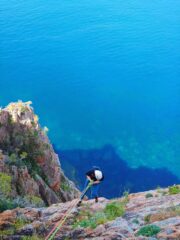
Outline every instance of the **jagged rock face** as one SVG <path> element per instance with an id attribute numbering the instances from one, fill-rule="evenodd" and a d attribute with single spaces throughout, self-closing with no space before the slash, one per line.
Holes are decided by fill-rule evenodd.
<path id="1" fill-rule="evenodd" d="M 73 227 L 74 223 L 80 215 L 81 218 L 86 211 L 87 216 L 83 219 L 87 219 L 89 214 L 93 216 L 99 212 L 103 211 L 107 204 L 111 203 L 115 200 L 108 200 L 104 198 L 100 198 L 98 203 L 95 203 L 94 200 L 84 201 L 84 204 L 79 208 L 73 207 L 76 203 L 78 199 L 64 203 L 54 204 L 47 208 L 41 208 L 15 209 L 11 211 L 6 211 L 0 214 L 0 234 L 3 229 L 10 229 L 14 225 L 18 218 L 24 219 L 24 225 L 15 230 L 13 234 L 2 238 L 3 239 L 19 239 L 23 236 L 38 236 L 38 239 L 45 239 L 45 237 L 57 223 L 60 220 L 64 217 L 68 210 L 72 208 L 72 211 L 60 230 L 56 235 L 55 240 L 62 240 L 107 240 L 154 240 L 158 239 L 163 240 L 180 240 L 180 194 L 172 195 L 165 195 L 155 190 L 153 191 L 134 194 L 129 195 L 129 200 L 126 205 L 125 213 L 122 217 L 118 217 L 104 223 L 101 223 L 93 228 L 87 227 Z M 160 231 L 153 236 L 148 237 L 140 235 L 138 237 L 137 233 L 143 226 L 155 225 L 160 228 Z M 147 198 L 147 193 L 152 194 L 152 197 Z M 122 199 L 116 199 L 116 201 L 122 201 Z"/>
<path id="2" fill-rule="evenodd" d="M 73 183 L 66 178 L 61 168 L 58 156 L 54 151 L 52 146 L 46 134 L 46 128 L 42 130 L 39 124 L 37 115 L 35 115 L 31 106 L 30 107 L 31 102 L 24 103 L 20 102 L 10 104 L 5 108 L 0 110 L 0 172 L 6 174 L 12 178 L 11 186 L 12 190 L 8 197 L 14 198 L 19 197 L 23 198 L 27 195 L 35 196 L 41 198 L 43 202 L 49 205 L 57 202 L 70 200 L 79 195 L 78 191 L 75 187 Z M 61 189 L 62 184 L 65 184 L 72 190 L 68 192 Z M 0 194 L 3 194 L 0 188 Z"/>

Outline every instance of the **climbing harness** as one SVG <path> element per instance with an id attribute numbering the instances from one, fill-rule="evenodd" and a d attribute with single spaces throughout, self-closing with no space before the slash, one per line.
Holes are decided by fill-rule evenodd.
<path id="1" fill-rule="evenodd" d="M 75 206 L 76 206 L 79 201 L 79 199 L 73 203 L 72 204 L 68 210 L 67 210 L 63 216 L 57 223 L 54 227 L 46 237 L 45 240 L 53 240 L 57 233 L 61 228 L 64 223 L 71 213 L 71 212 Z M 91 181 L 84 190 L 81 195 L 80 200 L 81 201 L 84 197 L 89 188 L 92 186 L 93 182 Z"/>

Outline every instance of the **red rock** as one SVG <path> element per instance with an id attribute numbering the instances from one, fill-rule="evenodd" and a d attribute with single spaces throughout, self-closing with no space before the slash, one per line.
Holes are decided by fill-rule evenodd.
<path id="1" fill-rule="evenodd" d="M 42 199 L 44 203 L 49 205 L 53 203 L 70 200 L 79 196 L 79 192 L 71 181 L 65 177 L 60 165 L 59 159 L 52 146 L 47 136 L 38 123 L 38 119 L 29 103 L 24 103 L 19 101 L 19 102 L 10 104 L 4 109 L 0 110 L 0 125 L 1 123 L 0 132 L 0 172 L 3 172 L 12 175 L 12 196 L 14 199 L 19 197 L 23 198 L 27 195 L 38 197 Z M 27 155 L 27 159 L 33 164 L 27 168 L 23 163 L 24 159 L 20 161 L 21 155 L 24 151 Z M 67 192 L 62 191 L 61 186 L 61 179 L 71 187 L 71 191 Z M 17 159 L 17 163 L 12 161 L 9 157 L 13 153 Z M 22 204 L 29 204 L 26 200 Z M 34 179 L 35 175 L 37 176 L 38 180 Z M 9 160 L 11 164 L 7 164 Z"/>

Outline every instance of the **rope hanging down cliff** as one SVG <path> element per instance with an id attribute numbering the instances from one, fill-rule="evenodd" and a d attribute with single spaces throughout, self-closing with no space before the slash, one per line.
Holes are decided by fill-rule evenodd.
<path id="1" fill-rule="evenodd" d="M 74 207 L 77 206 L 77 205 L 79 201 L 79 198 L 78 200 L 74 202 L 70 208 L 66 211 L 64 215 L 57 223 L 54 227 L 46 237 L 45 240 L 53 240 L 57 233 L 61 228 L 65 222 L 68 217 L 69 217 Z M 82 193 L 81 198 L 80 196 L 80 200 L 82 200 L 88 190 L 92 185 L 92 182 L 90 182 L 87 187 L 86 187 Z"/>

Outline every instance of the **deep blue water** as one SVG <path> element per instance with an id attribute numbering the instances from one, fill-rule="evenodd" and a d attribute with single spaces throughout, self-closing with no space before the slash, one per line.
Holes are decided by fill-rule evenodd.
<path id="1" fill-rule="evenodd" d="M 166 187 L 180 182 L 178 178 L 165 168 L 157 168 L 153 169 L 148 167 L 141 166 L 137 168 L 133 168 L 129 167 L 127 163 L 117 154 L 113 146 L 107 145 L 99 149 L 81 150 L 77 149 L 73 150 L 66 150 L 64 151 L 56 149 L 57 153 L 61 156 L 61 160 L 62 166 L 67 176 L 75 182 L 78 187 L 82 190 L 84 187 L 85 177 L 85 173 L 94 166 L 100 167 L 103 171 L 104 177 L 104 181 L 101 183 L 100 188 L 99 195 L 108 198 L 112 198 L 122 196 L 125 191 L 132 192 L 146 191 L 148 190 L 157 188 L 157 186 Z"/>
<path id="2" fill-rule="evenodd" d="M 110 144 L 115 147 L 120 156 L 132 167 L 145 165 L 149 167 L 165 167 L 180 177 L 180 95 L 180 30 L 179 26 L 180 20 L 180 0 L 158 0 L 133 0 L 119 1 L 111 0 L 85 1 L 79 0 L 63 1 L 48 0 L 44 1 L 1 0 L 0 33 L 0 105 L 4 106 L 11 102 L 20 99 L 24 101 L 32 100 L 35 109 L 40 118 L 41 124 L 48 127 L 51 140 L 59 149 L 83 149 L 100 148 L 106 144 Z"/>

